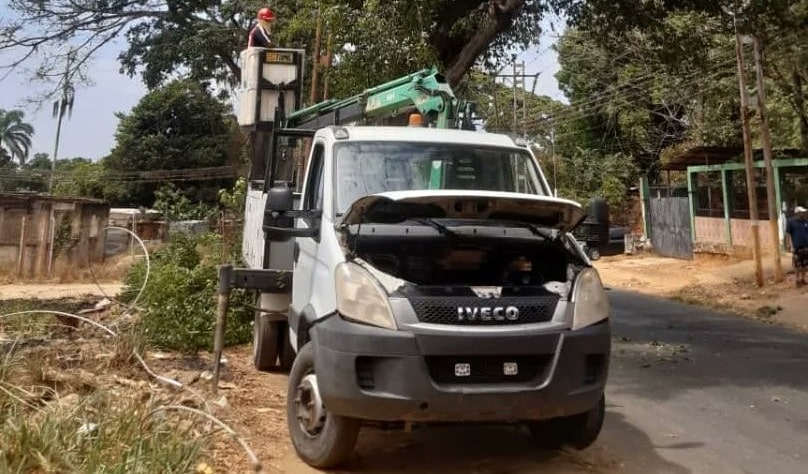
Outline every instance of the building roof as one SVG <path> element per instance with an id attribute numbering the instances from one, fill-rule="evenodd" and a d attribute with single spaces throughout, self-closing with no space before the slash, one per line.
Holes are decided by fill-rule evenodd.
<path id="1" fill-rule="evenodd" d="M 661 170 L 684 171 L 690 166 L 715 165 L 730 162 L 742 162 L 744 151 L 742 147 L 697 146 L 694 146 L 671 154 L 666 161 L 662 163 Z M 774 159 L 798 158 L 805 155 L 800 150 L 794 149 L 778 149 L 774 151 Z M 762 149 L 753 150 L 755 162 L 763 159 Z"/>

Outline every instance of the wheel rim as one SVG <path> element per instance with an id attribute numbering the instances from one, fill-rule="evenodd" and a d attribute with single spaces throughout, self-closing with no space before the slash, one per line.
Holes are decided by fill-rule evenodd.
<path id="1" fill-rule="evenodd" d="M 310 436 L 314 437 L 320 434 L 325 424 L 327 413 L 323 404 L 319 392 L 316 375 L 313 373 L 307 373 L 301 380 L 296 389 L 296 394 L 294 402 L 295 406 L 295 416 L 303 432 Z"/>

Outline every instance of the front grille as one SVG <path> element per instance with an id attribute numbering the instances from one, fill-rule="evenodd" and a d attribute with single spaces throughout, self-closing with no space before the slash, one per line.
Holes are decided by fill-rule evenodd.
<path id="1" fill-rule="evenodd" d="M 548 321 L 552 318 L 559 300 L 559 295 L 550 294 L 546 295 L 491 298 L 480 298 L 472 296 L 412 296 L 408 298 L 420 322 L 449 325 L 507 325 L 537 323 Z M 483 316 L 481 308 L 518 308 L 518 318 L 510 319 L 502 316 L 502 309 L 496 318 L 490 314 Z M 474 308 L 479 309 L 475 315 Z M 459 308 L 462 313 L 462 319 L 459 313 Z M 488 309 L 490 313 L 494 310 Z"/>
<path id="2" fill-rule="evenodd" d="M 435 383 L 444 385 L 469 384 L 481 384 L 526 383 L 534 381 L 545 374 L 552 360 L 552 355 L 520 355 L 518 356 L 429 356 L 425 357 L 430 376 Z M 506 370 L 506 363 L 511 370 L 516 369 L 515 373 L 508 374 Z M 462 372 L 466 375 L 458 375 L 457 371 Z M 468 373 L 464 372 L 467 367 Z"/>

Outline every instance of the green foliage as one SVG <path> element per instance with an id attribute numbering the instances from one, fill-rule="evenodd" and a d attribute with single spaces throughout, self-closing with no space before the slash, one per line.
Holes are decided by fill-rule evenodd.
<path id="1" fill-rule="evenodd" d="M 764 46 L 766 83 L 771 118 L 778 123 L 772 127 L 774 147 L 799 147 L 808 150 L 808 67 L 808 51 L 805 47 L 805 38 L 808 33 L 808 2 L 781 0 L 761 2 L 743 2 L 698 0 L 686 2 L 639 2 L 628 0 L 562 0 L 571 20 L 587 38 L 587 47 L 570 54 L 569 58 L 586 57 L 588 51 L 593 51 L 606 62 L 612 75 L 631 68 L 642 75 L 654 79 L 653 84 L 648 81 L 629 83 L 629 87 L 658 94 L 683 108 L 689 130 L 687 139 L 697 144 L 735 145 L 740 142 L 735 52 L 735 26 L 743 34 L 753 34 L 761 39 Z M 603 73 L 604 67 L 593 67 L 589 74 L 576 74 L 580 79 L 595 78 L 591 82 L 605 86 L 618 85 L 618 79 Z M 753 95 L 756 91 L 751 47 L 747 46 L 747 81 Z M 738 7 L 735 23 L 732 11 Z M 654 97 L 652 104 L 664 103 Z M 595 64 L 589 59 L 584 59 L 584 64 Z M 634 105 L 645 106 L 639 99 Z"/>
<path id="2" fill-rule="evenodd" d="M 154 192 L 155 200 L 153 206 L 154 209 L 161 212 L 165 218 L 171 221 L 184 220 L 206 220 L 211 218 L 215 211 L 211 206 L 203 202 L 193 203 L 172 183 L 166 183 Z"/>
<path id="3" fill-rule="evenodd" d="M 209 92 L 197 83 L 189 80 L 170 83 L 145 95 L 129 114 L 120 116 L 120 122 L 116 134 L 116 145 L 105 163 L 111 172 L 129 172 L 155 170 L 187 169 L 224 166 L 240 157 L 230 157 L 231 128 L 224 105 L 211 96 Z M 198 180 L 191 179 L 183 183 L 183 193 L 189 200 L 215 203 L 217 190 L 222 186 L 231 183 L 229 179 L 209 180 L 201 173 Z M 154 192 L 158 187 L 158 183 L 126 183 L 125 190 L 129 203 L 148 206 L 154 202 Z"/>
<path id="4" fill-rule="evenodd" d="M 602 197 L 606 199 L 612 209 L 618 209 L 625 203 L 627 191 L 636 181 L 638 177 L 638 170 L 631 156 L 618 153 L 605 154 L 596 150 L 577 149 L 572 155 L 556 155 L 557 184 L 559 196 L 575 200 L 583 204 L 595 197 Z M 553 162 L 552 157 L 540 151 L 538 156 L 549 183 L 553 187 Z"/>
<path id="5" fill-rule="evenodd" d="M 245 203 L 247 192 L 247 182 L 245 178 L 241 177 L 236 180 L 233 188 L 229 189 L 224 188 L 220 189 L 218 193 L 219 203 L 227 210 L 232 213 L 239 214 L 243 212 L 245 208 Z"/>
<path id="6" fill-rule="evenodd" d="M 57 160 L 57 176 L 54 183 L 53 193 L 57 195 L 85 197 L 116 201 L 122 192 L 120 183 L 109 179 L 108 172 L 102 160 L 94 162 L 83 158 L 75 158 L 71 160 Z"/>
<path id="7" fill-rule="evenodd" d="M 12 159 L 17 159 L 20 164 L 24 164 L 31 148 L 34 131 L 33 127 L 24 121 L 24 112 L 17 110 L 8 111 L 0 108 L 0 148 L 5 149 Z"/>
<path id="8" fill-rule="evenodd" d="M 220 236 L 209 234 L 195 238 L 179 235 L 167 246 L 154 253 L 151 262 L 151 270 L 146 288 L 138 305 L 142 310 L 142 322 L 147 340 L 157 347 L 181 351 L 212 350 L 215 321 L 216 297 L 218 282 L 218 268 L 215 264 L 226 258 Z M 232 293 L 225 341 L 226 345 L 242 344 L 252 339 L 252 310 L 245 305 L 252 304 L 246 292 L 237 290 Z M 131 301 L 140 289 L 146 273 L 145 262 L 140 262 L 132 268 L 125 278 L 125 289 L 122 293 L 123 301 Z"/>

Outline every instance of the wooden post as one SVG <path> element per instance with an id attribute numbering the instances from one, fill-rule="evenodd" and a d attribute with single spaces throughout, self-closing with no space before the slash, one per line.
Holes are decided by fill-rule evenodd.
<path id="1" fill-rule="evenodd" d="M 758 287 L 763 286 L 763 273 L 762 269 L 758 214 L 751 138 L 749 121 L 748 96 L 744 74 L 745 69 L 741 38 L 736 26 L 735 33 L 737 68 L 741 107 L 741 112 L 747 189 L 753 245 L 752 251 L 755 264 L 755 279 Z"/>
<path id="2" fill-rule="evenodd" d="M 333 47 L 334 37 L 333 32 L 329 32 L 326 47 L 326 55 L 325 66 L 323 92 L 323 100 L 328 100 L 330 97 L 330 82 L 331 70 L 333 59 Z"/>
<path id="3" fill-rule="evenodd" d="M 39 207 L 37 222 L 37 247 L 34 271 L 36 277 L 40 277 L 44 276 L 47 268 L 47 259 L 49 243 L 50 229 L 50 210 L 52 203 L 48 206 L 43 203 Z"/>
<path id="4" fill-rule="evenodd" d="M 226 327 L 226 319 L 229 303 L 229 298 L 231 290 L 231 281 L 234 268 L 230 265 L 221 265 L 219 272 L 219 281 L 217 299 L 217 307 L 216 322 L 214 338 L 214 368 L 212 382 L 212 390 L 214 394 L 217 394 L 220 375 L 221 358 L 224 346 Z"/>
<path id="5" fill-rule="evenodd" d="M 728 183 L 728 170 L 722 165 L 721 171 L 722 189 L 722 196 L 724 213 L 726 240 L 728 247 L 728 249 L 732 247 L 733 243 L 731 225 L 730 205 Z"/>
<path id="6" fill-rule="evenodd" d="M 758 36 L 753 36 L 756 69 L 758 110 L 761 122 L 760 126 L 761 140 L 763 146 L 764 162 L 766 178 L 769 221 L 772 249 L 774 261 L 774 282 L 782 282 L 784 278 L 780 252 L 778 220 L 778 203 L 776 199 L 774 180 L 773 157 L 770 132 L 768 121 L 766 105 L 766 96 L 764 80 L 762 47 Z"/>
<path id="7" fill-rule="evenodd" d="M 26 233 L 27 217 L 27 209 L 26 213 L 22 215 L 20 231 L 19 250 L 17 265 L 17 273 L 18 277 L 22 277 L 24 269 L 24 264 L 27 251 L 27 237 Z"/>
<path id="8" fill-rule="evenodd" d="M 322 19 L 319 9 L 316 12 L 316 24 L 315 41 L 312 56 L 312 72 L 310 96 L 310 105 L 317 103 L 319 75 L 319 65 L 321 49 L 321 41 Z"/>

